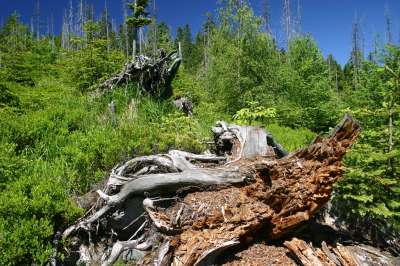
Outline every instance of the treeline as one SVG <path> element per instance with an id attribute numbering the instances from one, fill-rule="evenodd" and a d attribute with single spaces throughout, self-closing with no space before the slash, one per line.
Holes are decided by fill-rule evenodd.
<path id="1" fill-rule="evenodd" d="M 208 128 L 217 120 L 223 119 L 237 123 L 258 124 L 266 126 L 282 144 L 291 150 L 296 149 L 312 139 L 317 133 L 326 132 L 347 112 L 355 116 L 362 124 L 363 133 L 350 155 L 346 157 L 346 175 L 335 191 L 335 206 L 338 215 L 350 222 L 379 224 L 375 231 L 399 232 L 400 220 L 400 180 L 399 171 L 400 146 L 399 113 L 400 91 L 400 47 L 388 38 L 385 43 L 376 39 L 373 51 L 367 53 L 363 52 L 361 24 L 355 18 L 351 38 L 353 47 L 346 66 L 340 66 L 331 54 L 325 59 L 311 35 L 301 34 L 301 5 L 296 5 L 296 16 L 292 16 L 291 1 L 285 0 L 282 28 L 285 36 L 284 48 L 280 47 L 270 27 L 269 2 L 264 0 L 263 17 L 255 16 L 247 1 L 224 0 L 217 15 L 207 14 L 201 30 L 193 36 L 189 24 L 179 27 L 174 39 L 168 24 L 158 21 L 147 1 L 141 0 L 124 6 L 125 22 L 117 27 L 106 7 L 98 20 L 90 7 L 81 1 L 66 8 L 61 35 L 54 35 L 50 24 L 47 35 L 40 32 L 39 10 L 31 25 L 24 25 L 16 12 L 10 16 L 0 30 L 0 251 L 0 265 L 44 264 L 53 252 L 52 237 L 83 212 L 72 202 L 71 196 L 84 193 L 106 176 L 108 171 L 121 160 L 137 155 L 163 152 L 172 148 L 200 151 L 208 148 L 201 143 L 208 135 Z M 174 81 L 174 97 L 185 96 L 191 98 L 195 106 L 193 117 L 189 118 L 175 111 L 168 101 L 147 98 L 133 83 L 100 99 L 93 99 L 87 94 L 102 80 L 121 68 L 126 61 L 139 54 L 151 57 L 162 49 L 166 51 L 176 49 L 182 47 L 183 65 Z M 115 101 L 116 113 L 112 112 L 108 106 L 111 100 Z M 391 25 L 390 15 L 386 15 L 386 24 Z M 390 36 L 391 29 L 388 25 L 385 35 Z"/>

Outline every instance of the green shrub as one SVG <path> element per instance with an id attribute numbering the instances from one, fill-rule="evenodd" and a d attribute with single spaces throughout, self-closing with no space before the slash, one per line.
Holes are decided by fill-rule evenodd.
<path id="1" fill-rule="evenodd" d="M 69 196 L 61 179 L 57 178 L 30 177 L 21 177 L 16 181 L 7 184 L 7 188 L 0 194 L 0 248 L 2 251 L 0 254 L 0 265 L 27 265 L 33 262 L 40 264 L 45 264 L 53 250 L 50 242 L 51 238 L 55 231 L 64 227 L 70 222 L 83 213 L 69 200 Z"/>

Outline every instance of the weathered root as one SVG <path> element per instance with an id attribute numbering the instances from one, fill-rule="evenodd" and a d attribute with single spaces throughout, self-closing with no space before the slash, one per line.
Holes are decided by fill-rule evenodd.
<path id="1" fill-rule="evenodd" d="M 272 160 L 240 161 L 230 165 L 235 167 L 253 166 L 257 177 L 255 181 L 250 184 L 240 188 L 230 188 L 217 191 L 191 193 L 182 202 L 162 212 L 171 218 L 176 216 L 181 204 L 185 205 L 181 221 L 182 232 L 177 237 L 172 260 L 173 265 L 193 265 L 203 253 L 226 242 L 238 240 L 242 244 L 253 240 L 255 236 L 261 233 L 268 239 L 278 238 L 289 232 L 301 223 L 308 220 L 329 200 L 333 185 L 341 176 L 342 170 L 340 160 L 357 136 L 359 131 L 359 126 L 347 116 L 341 125 L 330 138 L 316 141 L 307 148 L 279 160 Z"/>
<path id="2" fill-rule="evenodd" d="M 161 53 L 159 58 L 154 59 L 141 55 L 135 57 L 132 61 L 128 62 L 120 72 L 114 76 L 100 84 L 94 94 L 94 96 L 100 96 L 112 90 L 116 87 L 134 81 L 138 83 L 140 88 L 142 88 L 144 93 L 147 93 L 153 96 L 160 97 L 172 95 L 171 88 L 171 83 L 178 70 L 182 60 L 175 51 L 167 55 Z"/>
<path id="3" fill-rule="evenodd" d="M 140 244 L 140 242 L 144 239 L 142 238 L 141 238 L 137 240 L 123 241 L 117 241 L 114 245 L 112 249 L 111 253 L 107 259 L 100 265 L 105 266 L 113 265 L 116 262 L 123 251 L 128 249 L 132 249 L 143 250 L 143 251 L 147 250 L 148 246 L 144 243 Z"/>
<path id="4" fill-rule="evenodd" d="M 120 215 L 127 208 L 133 208 L 127 204 L 133 199 L 143 200 L 143 204 L 134 205 L 138 214 L 130 219 L 124 227 L 128 229 L 142 212 L 149 226 L 138 229 L 148 232 L 152 230 L 162 237 L 164 244 L 153 250 L 150 257 L 153 262 L 177 265 L 204 265 L 211 262 L 224 250 L 239 244 L 251 243 L 256 236 L 262 235 L 268 240 L 279 238 L 309 219 L 329 200 L 333 184 L 341 178 L 342 170 L 340 160 L 359 134 L 359 125 L 350 117 L 346 116 L 342 122 L 328 138 L 318 138 L 307 148 L 278 159 L 279 155 L 276 149 L 268 145 L 268 135 L 264 129 L 257 127 L 243 127 L 230 125 L 220 122 L 214 131 L 219 156 L 211 155 L 198 155 L 180 151 L 172 151 L 168 154 L 135 158 L 113 169 L 110 179 L 103 191 L 98 192 L 100 199 L 91 215 L 72 226 L 64 232 L 64 238 L 81 231 L 96 233 L 100 224 L 105 231 L 112 223 L 111 216 Z M 151 199 L 150 197 L 166 195 L 176 195 L 177 191 L 189 187 L 208 187 L 215 186 L 213 190 L 188 193 L 181 201 L 173 197 L 172 204 L 165 204 L 163 199 Z M 109 258 L 104 260 L 111 264 L 123 250 L 137 247 L 139 243 L 128 240 L 117 245 Z M 215 163 L 215 168 L 201 168 L 197 163 Z M 116 231 L 119 240 L 124 232 Z M 222 167 L 220 162 L 227 162 Z"/>
<path id="5" fill-rule="evenodd" d="M 91 228 L 92 224 L 112 211 L 114 211 L 123 204 L 126 200 L 135 196 L 143 197 L 145 192 L 155 195 L 174 193 L 181 188 L 192 186 L 206 186 L 217 185 L 236 184 L 243 183 L 246 179 L 250 179 L 253 177 L 248 173 L 242 172 L 238 170 L 212 169 L 195 169 L 177 173 L 161 174 L 143 175 L 125 184 L 119 193 L 109 196 L 102 192 L 100 192 L 102 199 L 106 201 L 106 205 L 97 211 L 90 217 L 69 228 L 64 232 L 63 237 L 66 238 L 72 233 L 80 229 L 87 230 Z"/>

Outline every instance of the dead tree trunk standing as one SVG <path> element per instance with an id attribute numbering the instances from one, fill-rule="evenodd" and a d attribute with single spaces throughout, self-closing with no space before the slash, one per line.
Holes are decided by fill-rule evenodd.
<path id="1" fill-rule="evenodd" d="M 388 5 L 386 3 L 385 8 L 385 12 L 384 12 L 386 28 L 386 36 L 387 44 L 391 44 L 393 43 L 392 32 L 392 21 L 390 13 L 390 9 Z"/>
<path id="2" fill-rule="evenodd" d="M 85 198 L 92 198 L 92 204 L 86 204 L 90 212 L 63 233 L 63 239 L 73 239 L 72 249 L 79 253 L 80 262 L 111 265 L 121 256 L 127 259 L 133 251 L 140 254 L 140 263 L 146 265 L 212 265 L 220 253 L 237 246 L 252 243 L 255 237 L 262 235 L 266 241 L 280 238 L 311 218 L 330 198 L 333 184 L 340 179 L 342 172 L 341 159 L 357 137 L 360 129 L 358 124 L 347 115 L 328 138 L 318 137 L 306 148 L 280 158 L 277 154 L 285 155 L 279 144 L 270 145 L 272 136 L 261 127 L 229 125 L 221 121 L 213 128 L 217 155 L 207 154 L 199 155 L 181 151 L 171 151 L 167 154 L 135 158 L 115 167 L 103 189 L 97 191 L 98 198 L 92 193 Z"/>
<path id="3" fill-rule="evenodd" d="M 270 5 L 269 0 L 263 0 L 262 5 L 262 15 L 265 25 L 265 32 L 271 35 L 272 35 L 271 24 L 271 20 Z"/>
<path id="4" fill-rule="evenodd" d="M 124 45 L 125 47 L 126 61 L 128 61 L 129 55 L 129 44 L 128 31 L 126 22 L 128 14 L 127 11 L 127 4 L 126 0 L 122 0 L 123 14 L 123 32 L 125 44 Z"/>
<path id="5" fill-rule="evenodd" d="M 153 37 L 152 35 L 153 40 L 151 41 L 153 41 L 152 46 L 153 44 L 153 57 L 156 58 L 157 56 L 158 38 L 158 31 L 156 7 L 156 0 L 153 0 L 153 5 L 152 3 L 153 11 L 153 23 Z"/>
<path id="6" fill-rule="evenodd" d="M 352 49 L 351 58 L 353 65 L 353 84 L 354 88 L 357 88 L 359 83 L 359 76 L 361 67 L 361 63 L 363 58 L 362 31 L 361 26 L 361 22 L 357 14 L 356 13 L 354 20 L 352 28 Z"/>
<path id="7" fill-rule="evenodd" d="M 292 26 L 291 9 L 290 0 L 284 0 L 283 12 L 282 23 L 283 31 L 285 35 L 284 36 L 284 41 L 286 49 L 289 49 L 289 44 L 292 37 Z"/>
<path id="8" fill-rule="evenodd" d="M 108 7 L 107 0 L 105 0 L 104 5 L 105 3 L 105 15 L 106 31 L 107 48 L 107 57 L 111 56 L 110 55 L 110 48 L 111 50 L 110 43 L 111 45 L 110 41 L 109 24 L 108 11 Z"/>
<path id="9" fill-rule="evenodd" d="M 40 0 L 36 0 L 35 11 L 35 25 L 36 29 L 35 30 L 36 40 L 39 40 L 40 38 L 41 31 L 40 26 L 41 25 L 40 20 Z"/>
<path id="10" fill-rule="evenodd" d="M 295 27 L 296 37 L 300 37 L 302 34 L 302 13 L 301 15 L 302 9 L 301 4 L 301 0 L 297 0 L 297 4 L 296 15 Z"/>

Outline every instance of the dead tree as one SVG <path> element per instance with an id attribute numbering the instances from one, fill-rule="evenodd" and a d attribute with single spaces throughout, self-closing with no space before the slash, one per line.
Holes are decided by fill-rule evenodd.
<path id="1" fill-rule="evenodd" d="M 112 90 L 119 85 L 124 85 L 130 82 L 136 82 L 143 93 L 159 98 L 165 98 L 172 95 L 171 83 L 177 72 L 181 63 L 182 59 L 176 51 L 167 54 L 163 51 L 160 52 L 159 58 L 154 59 L 141 55 L 135 56 L 133 60 L 127 63 L 121 71 L 98 86 L 97 90 L 93 93 L 96 96 L 102 95 Z"/>
<path id="2" fill-rule="evenodd" d="M 292 22 L 291 13 L 290 0 L 284 0 L 282 20 L 282 26 L 284 34 L 284 38 L 285 45 L 287 49 L 289 48 L 289 44 L 292 37 Z"/>
<path id="3" fill-rule="evenodd" d="M 362 32 L 360 19 L 359 18 L 357 14 L 356 14 L 353 22 L 352 31 L 352 47 L 351 56 L 353 71 L 353 84 L 354 88 L 357 88 L 359 81 L 360 72 L 363 58 Z"/>
<path id="4" fill-rule="evenodd" d="M 126 22 L 128 15 L 127 8 L 127 4 L 126 0 L 122 0 L 123 18 L 123 32 L 122 32 L 124 40 L 124 44 L 123 45 L 125 49 L 125 52 L 126 60 L 128 60 L 129 54 L 129 43 L 128 30 Z"/>
<path id="5" fill-rule="evenodd" d="M 387 44 L 392 44 L 393 40 L 392 35 L 392 21 L 391 17 L 390 10 L 389 6 L 386 3 L 385 8 L 385 12 L 384 12 L 386 28 L 386 36 Z"/>
<path id="6" fill-rule="evenodd" d="M 69 50 L 70 48 L 70 29 L 68 17 L 67 12 L 65 9 L 64 14 L 62 26 L 61 41 L 61 47 L 64 49 Z"/>
<path id="7" fill-rule="evenodd" d="M 41 32 L 40 11 L 40 0 L 36 0 L 35 5 L 35 36 L 36 40 L 39 40 L 41 36 Z"/>
<path id="8" fill-rule="evenodd" d="M 280 145 L 270 146 L 268 139 L 273 139 L 265 129 L 258 127 L 229 125 L 220 121 L 213 129 L 217 154 L 195 154 L 174 150 L 166 154 L 141 157 L 132 159 L 115 167 L 103 188 L 87 195 L 80 200 L 81 205 L 88 209 L 87 214 L 63 232 L 63 239 L 70 240 L 69 254 L 78 254 L 79 263 L 111 265 L 119 258 L 132 259 L 133 252 L 141 265 L 212 265 L 220 253 L 235 247 L 252 243 L 256 237 L 262 235 L 266 241 L 281 238 L 315 215 L 322 206 L 330 199 L 333 184 L 340 179 L 342 172 L 341 159 L 358 136 L 360 129 L 358 124 L 347 115 L 328 138 L 318 137 L 306 148 L 280 158 L 283 154 L 279 154 Z"/>
<path id="9" fill-rule="evenodd" d="M 295 27 L 296 37 L 298 37 L 302 35 L 302 13 L 301 15 L 302 9 L 301 4 L 301 0 L 297 0 L 297 4 L 296 15 Z"/>
<path id="10" fill-rule="evenodd" d="M 269 0 L 263 0 L 262 5 L 262 15 L 265 25 L 265 29 L 266 33 L 270 34 L 270 35 L 272 34 L 271 23 L 270 6 Z"/>

